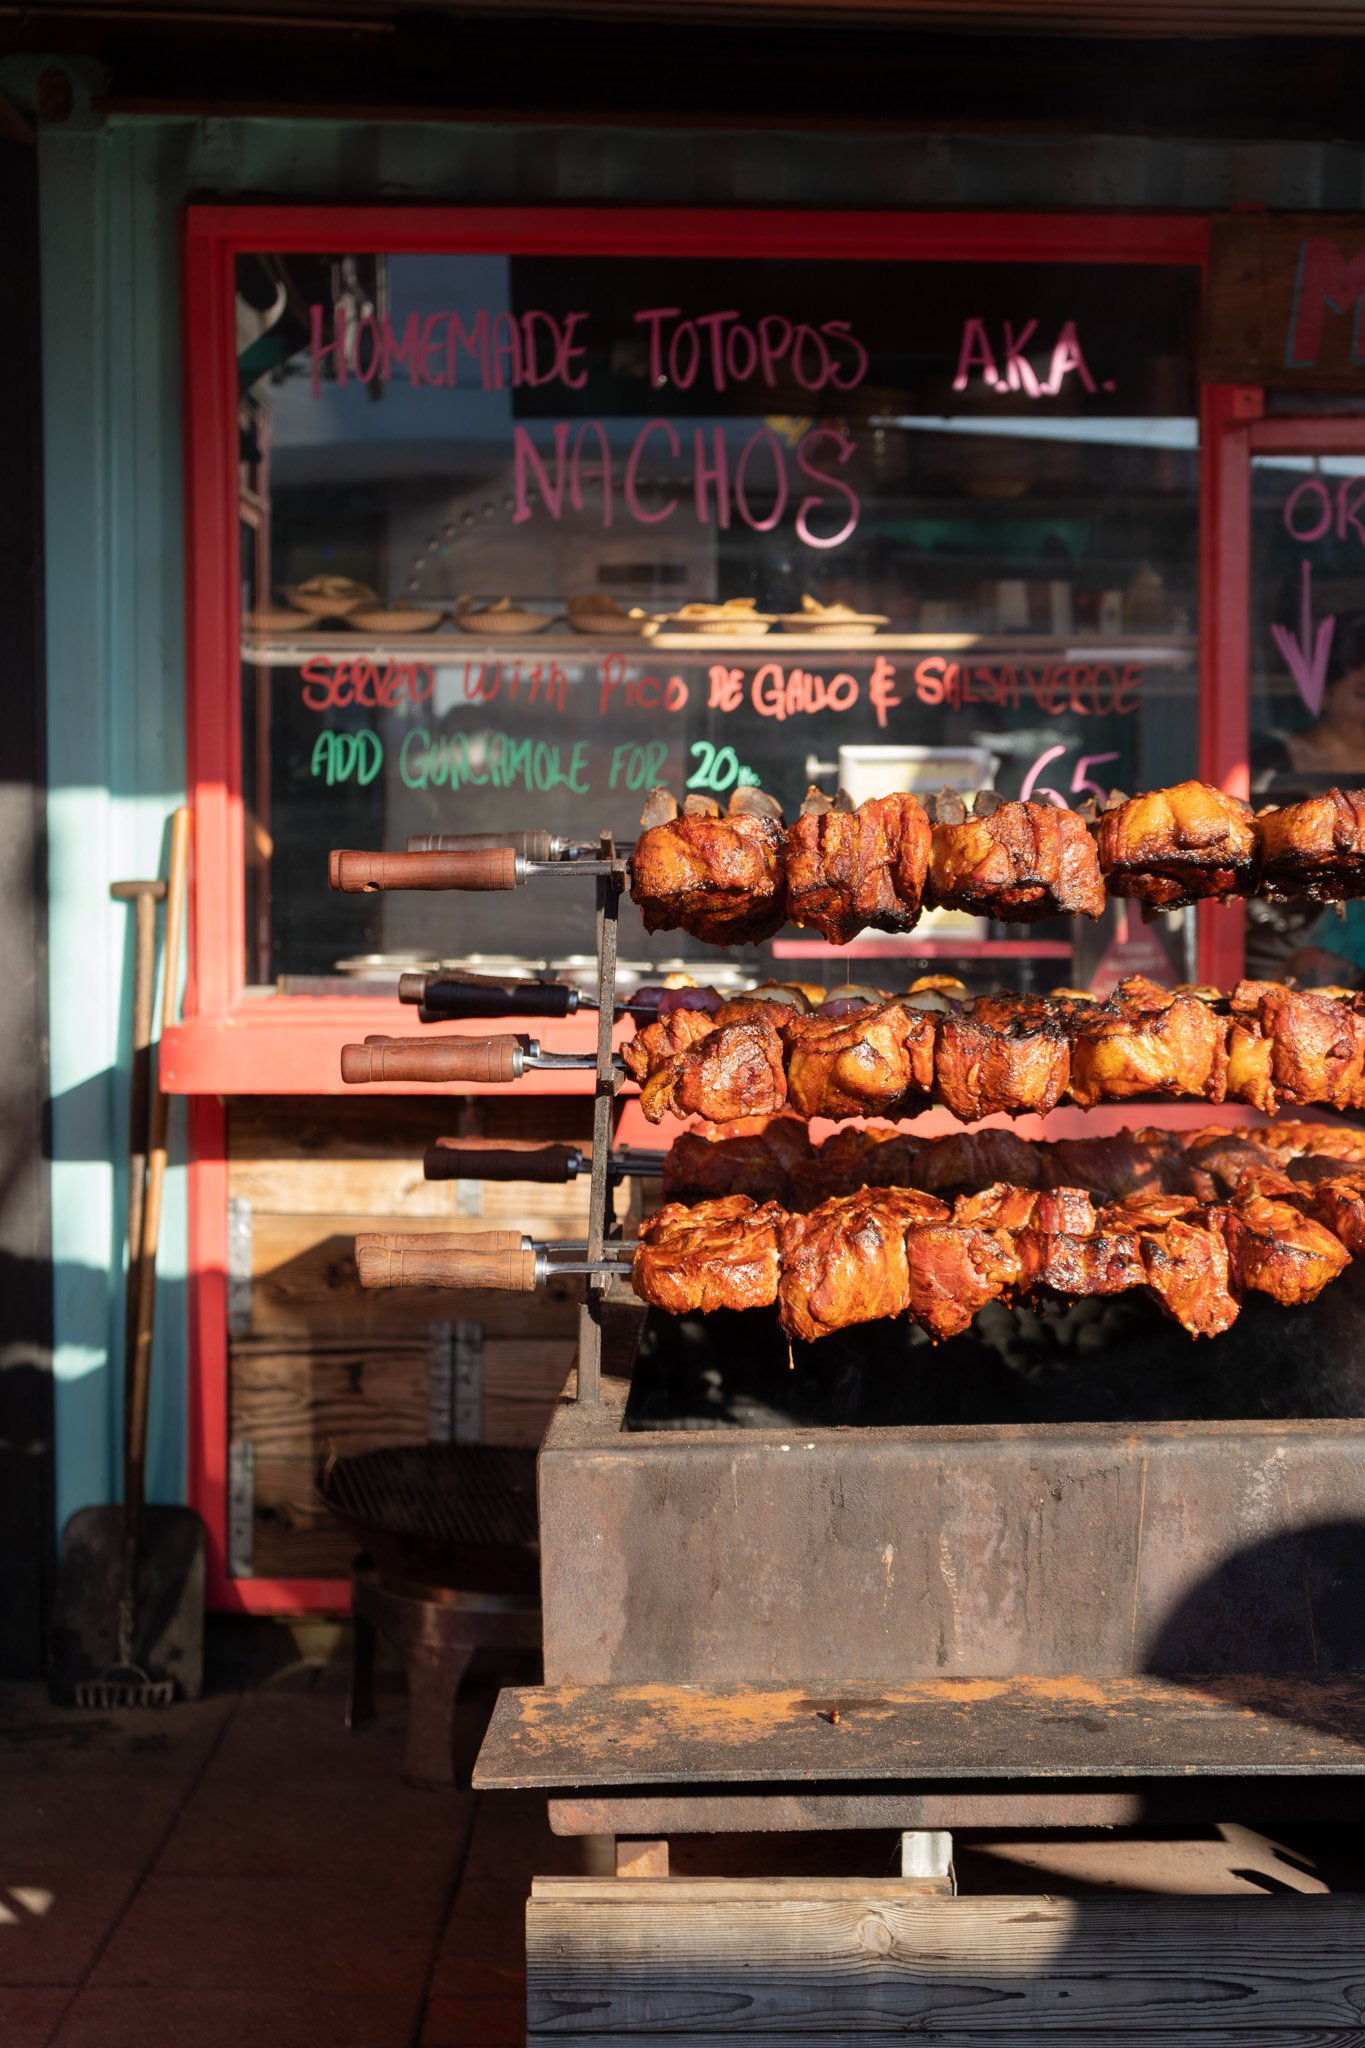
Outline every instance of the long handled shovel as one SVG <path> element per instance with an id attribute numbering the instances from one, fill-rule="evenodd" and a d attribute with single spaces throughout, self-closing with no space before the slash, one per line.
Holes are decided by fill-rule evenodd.
<path id="1" fill-rule="evenodd" d="M 146 1443 L 161 1211 L 167 1158 L 170 1099 L 151 1077 L 150 1022 L 155 906 L 160 884 L 115 884 L 114 894 L 137 904 L 132 1089 L 130 1120 L 129 1262 L 125 1322 L 124 1476 L 123 1506 L 80 1509 L 68 1522 L 62 1539 L 53 1638 L 53 1694 L 80 1706 L 105 1708 L 167 1705 L 178 1694 L 196 1698 L 202 1686 L 204 1575 L 204 1530 L 191 1509 L 145 1504 Z M 189 854 L 190 812 L 181 808 L 173 818 L 163 968 L 163 1030 L 173 1014 Z"/>

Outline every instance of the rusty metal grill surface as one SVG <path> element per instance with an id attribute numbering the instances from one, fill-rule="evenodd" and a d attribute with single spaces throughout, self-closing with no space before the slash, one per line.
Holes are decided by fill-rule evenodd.
<path id="1" fill-rule="evenodd" d="M 380 1449 L 334 1460 L 321 1476 L 318 1487 L 327 1506 L 355 1535 L 380 1565 L 419 1566 L 442 1579 L 472 1587 L 535 1587 L 537 1531 L 534 1453 L 490 1447 L 434 1445 Z"/>

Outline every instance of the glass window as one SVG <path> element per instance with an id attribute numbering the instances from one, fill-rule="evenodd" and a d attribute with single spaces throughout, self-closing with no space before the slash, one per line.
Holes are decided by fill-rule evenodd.
<path id="1" fill-rule="evenodd" d="M 1251 639 L 1251 783 L 1253 802 L 1289 802 L 1332 788 L 1365 786 L 1365 435 L 1362 428 L 1360 455 L 1269 454 L 1252 460 Z M 1301 899 L 1287 904 L 1248 904 L 1247 972 L 1268 977 L 1281 971 L 1289 955 L 1308 945 L 1338 954 L 1343 981 L 1359 980 L 1365 965 L 1365 936 L 1353 906 L 1345 922 Z"/>
<path id="2" fill-rule="evenodd" d="M 296 986 L 430 956 L 557 963 L 592 951 L 592 891 L 565 883 L 508 898 L 319 895 L 329 846 L 401 846 L 410 834 L 542 826 L 581 841 L 608 827 L 628 842 L 651 783 L 727 796 L 738 782 L 760 782 L 794 814 L 809 783 L 864 794 L 948 786 L 1066 799 L 1176 780 L 1197 771 L 1198 444 L 1192 368 L 1198 276 L 1192 267 L 259 253 L 237 264 L 242 476 L 263 569 L 244 584 L 242 719 L 250 895 L 247 980 Z M 1087 971 L 1106 938 L 1090 934 L 1078 960 L 1068 923 L 1019 929 L 930 914 L 911 940 L 879 942 L 909 959 L 989 958 L 989 979 L 1045 987 Z M 842 979 L 849 956 L 791 930 L 776 945 L 806 978 Z M 649 939 L 631 921 L 622 946 L 640 965 L 716 956 L 676 933 Z"/>

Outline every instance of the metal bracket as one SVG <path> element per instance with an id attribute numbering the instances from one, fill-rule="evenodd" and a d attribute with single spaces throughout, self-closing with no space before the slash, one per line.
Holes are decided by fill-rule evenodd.
<path id="1" fill-rule="evenodd" d="M 484 1328 L 477 1322 L 461 1320 L 454 1325 L 452 1420 L 452 1440 L 458 1444 L 476 1444 L 483 1440 Z"/>
<path id="2" fill-rule="evenodd" d="M 428 1324 L 426 1332 L 427 1396 L 427 1436 L 430 1443 L 450 1443 L 454 1437 L 454 1324 L 449 1320 L 439 1320 Z"/>
<path id="3" fill-rule="evenodd" d="M 254 1576 L 254 1443 L 248 1438 L 237 1438 L 230 1442 L 228 1450 L 228 1517 L 227 1540 L 229 1573 L 232 1577 L 247 1578 Z"/>
<path id="4" fill-rule="evenodd" d="M 252 1208 L 249 1199 L 234 1195 L 227 1202 L 226 1316 L 228 1335 L 240 1337 L 251 1335 L 253 1314 L 252 1253 Z"/>

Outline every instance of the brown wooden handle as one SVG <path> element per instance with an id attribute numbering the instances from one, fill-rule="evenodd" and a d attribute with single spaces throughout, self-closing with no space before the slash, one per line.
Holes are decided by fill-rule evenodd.
<path id="1" fill-rule="evenodd" d="M 411 1287 L 532 1292 L 536 1284 L 536 1255 L 515 1232 L 462 1233 L 362 1234 L 355 1239 L 355 1257 L 361 1285 L 366 1290 Z"/>
<path id="2" fill-rule="evenodd" d="M 517 886 L 517 855 L 513 846 L 503 846 L 447 852 L 390 853 L 334 849 L 329 856 L 329 880 L 331 888 L 348 894 L 390 890 L 445 890 L 488 891 L 511 890 Z"/>
<path id="3" fill-rule="evenodd" d="M 406 851 L 423 853 L 461 851 L 490 847 L 511 847 L 526 860 L 533 862 L 547 862 L 555 857 L 555 839 L 548 830 L 517 830 L 502 834 L 490 833 L 410 835 L 406 843 Z"/>
<path id="4" fill-rule="evenodd" d="M 569 1143 L 535 1140 L 497 1140 L 455 1137 L 439 1139 L 424 1153 L 424 1172 L 427 1180 L 474 1179 L 563 1185 L 576 1177 L 583 1156 L 578 1146 Z"/>
<path id="5" fill-rule="evenodd" d="M 382 1038 L 342 1047 L 341 1074 L 344 1083 L 355 1084 L 385 1081 L 507 1083 L 517 1080 L 530 1039 L 516 1035 L 506 1034 L 485 1038 L 447 1036 L 436 1038 Z"/>

